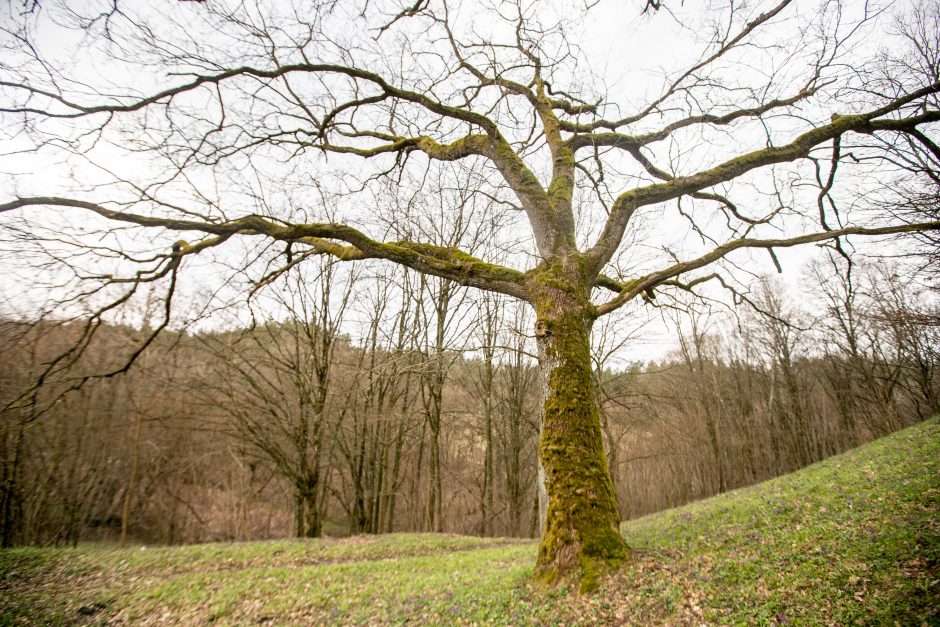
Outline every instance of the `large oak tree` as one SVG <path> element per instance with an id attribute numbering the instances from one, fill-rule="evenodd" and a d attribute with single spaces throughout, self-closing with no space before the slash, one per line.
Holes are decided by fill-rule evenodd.
<path id="1" fill-rule="evenodd" d="M 147 283 L 165 287 L 165 327 L 181 267 L 191 258 L 229 248 L 246 259 L 235 268 L 262 284 L 319 254 L 350 262 L 376 259 L 527 302 L 533 309 L 545 390 L 539 458 L 547 498 L 535 576 L 549 582 L 575 577 L 589 590 L 600 574 L 628 558 L 605 454 L 591 369 L 590 338 L 593 321 L 659 289 L 698 289 L 712 278 L 733 289 L 727 273 L 756 249 L 779 265 L 777 249 L 826 241 L 846 253 L 849 238 L 925 232 L 940 228 L 930 202 L 915 211 L 872 212 L 875 205 L 898 208 L 912 189 L 920 199 L 936 197 L 938 148 L 931 136 L 940 118 L 937 14 L 923 9 L 894 21 L 867 8 L 791 0 L 694 9 L 681 4 L 588 4 L 576 11 L 564 2 L 336 2 L 301 0 L 257 6 L 213 0 L 203 3 L 48 2 L 8 3 L 0 65 L 0 108 L 7 134 L 4 167 L 14 177 L 0 202 L 5 238 L 24 260 L 45 253 L 78 300 L 95 303 L 85 342 L 101 319 Z M 475 185 L 475 193 L 520 219 L 476 255 L 420 237 L 401 239 L 386 221 L 375 220 L 389 196 L 415 198 L 430 169 Z M 605 74 L 596 48 L 578 39 L 583 24 L 613 32 Z M 641 26 L 680 40 L 631 44 Z M 896 54 L 882 54 L 873 43 L 890 30 Z M 47 377 L 66 367 L 75 351 L 48 365 Z M 41 180 L 22 171 L 44 166 Z"/>

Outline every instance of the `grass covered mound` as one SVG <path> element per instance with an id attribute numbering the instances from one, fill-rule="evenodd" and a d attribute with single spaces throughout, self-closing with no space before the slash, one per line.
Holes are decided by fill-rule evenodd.
<path id="1" fill-rule="evenodd" d="M 940 424 L 934 419 L 794 473 L 764 483 L 627 523 L 623 528 L 629 543 L 641 552 L 634 564 L 609 584 L 609 595 L 598 603 L 629 606 L 655 620 L 684 623 L 735 624 L 915 624 L 940 622 Z"/>
<path id="2" fill-rule="evenodd" d="M 596 594 L 579 598 L 564 590 L 544 590 L 527 585 L 537 549 L 533 542 L 434 535 L 400 534 L 339 540 L 289 541 L 125 549 L 86 545 L 73 549 L 15 549 L 0 551 L 0 624 L 193 624 L 213 621 L 219 624 L 463 623 L 522 624 L 608 623 L 613 624 L 916 624 L 940 622 L 940 427 L 935 419 L 783 478 L 627 523 L 623 532 L 636 554 L 621 572 L 605 580 Z"/>

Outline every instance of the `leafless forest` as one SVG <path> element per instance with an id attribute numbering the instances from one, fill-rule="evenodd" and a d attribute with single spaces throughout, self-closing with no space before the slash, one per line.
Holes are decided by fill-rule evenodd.
<path id="1" fill-rule="evenodd" d="M 103 325 L 69 370 L 41 392 L 41 400 L 54 401 L 41 418 L 7 410 L 0 426 L 0 507 L 3 544 L 71 544 L 93 540 L 170 543 L 404 531 L 521 536 L 537 536 L 536 455 L 540 395 L 529 320 L 510 301 L 390 267 L 370 278 L 343 273 L 336 262 L 322 261 L 315 276 L 292 274 L 277 292 L 285 317 L 223 332 L 164 332 L 128 373 L 63 392 L 84 373 L 120 367 L 150 329 L 145 325 Z M 611 359 L 626 337 L 614 323 L 596 327 L 593 355 L 606 452 L 625 520 L 776 476 L 910 424 L 940 411 L 940 313 L 929 291 L 879 265 L 852 264 L 834 255 L 807 268 L 801 290 L 763 278 L 736 308 L 660 298 L 646 307 L 669 324 L 677 348 L 662 362 L 612 368 Z M 83 321 L 33 323 L 8 319 L 0 325 L 0 391 L 7 402 L 82 335 Z M 344 330 L 354 311 L 362 318 L 362 333 L 352 336 Z"/>

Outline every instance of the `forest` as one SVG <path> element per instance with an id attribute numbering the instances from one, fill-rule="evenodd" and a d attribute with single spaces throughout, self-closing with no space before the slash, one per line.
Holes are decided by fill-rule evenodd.
<path id="1" fill-rule="evenodd" d="M 486 536 L 537 537 L 536 453 L 540 394 L 528 320 L 504 298 L 473 299 L 465 288 L 389 268 L 384 277 L 358 278 L 325 261 L 316 276 L 295 276 L 277 296 L 286 317 L 223 331 L 164 333 L 132 370 L 118 378 L 97 381 L 62 397 L 41 419 L 25 420 L 15 412 L 5 411 L 0 432 L 2 544 L 72 545 L 88 541 L 159 544 L 429 531 Z M 765 276 L 756 284 L 753 299 L 736 307 L 677 300 L 648 308 L 666 322 L 673 349 L 660 361 L 622 365 L 612 359 L 627 337 L 600 325 L 591 356 L 608 462 L 624 521 L 781 475 L 917 422 L 940 411 L 940 312 L 932 291 L 877 265 L 849 265 L 837 256 L 806 267 L 807 298 L 797 299 L 793 286 Z M 31 323 L 9 319 L 0 325 L 3 402 L 36 377 L 43 363 L 75 342 L 82 321 Z M 148 329 L 115 323 L 102 328 L 73 367 L 75 376 L 116 367 Z M 364 334 L 352 337 L 345 329 L 357 309 L 362 315 Z"/>

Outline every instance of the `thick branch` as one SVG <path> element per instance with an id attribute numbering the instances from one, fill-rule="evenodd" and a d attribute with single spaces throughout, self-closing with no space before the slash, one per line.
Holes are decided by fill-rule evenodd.
<path id="1" fill-rule="evenodd" d="M 572 205 L 574 187 L 575 163 L 574 150 L 562 139 L 559 120 L 555 112 L 556 101 L 545 94 L 546 86 L 539 75 L 535 79 L 536 89 L 536 111 L 542 123 L 545 139 L 552 156 L 552 177 L 547 192 L 553 226 L 556 236 L 552 252 L 556 254 L 565 254 L 575 248 L 575 226 Z"/>
<path id="2" fill-rule="evenodd" d="M 52 197 L 27 197 L 0 204 L 0 213 L 32 206 L 48 206 L 71 207 L 87 210 L 111 220 L 148 227 L 172 230 L 201 232 L 227 238 L 236 235 L 262 235 L 272 239 L 309 245 L 320 253 L 328 254 L 345 261 L 361 259 L 383 259 L 397 263 L 421 272 L 453 280 L 461 284 L 502 293 L 525 299 L 526 291 L 522 285 L 523 274 L 516 270 L 485 262 L 458 249 L 440 247 L 406 241 L 378 242 L 351 226 L 334 223 L 318 223 L 283 225 L 257 215 L 250 215 L 224 222 L 205 222 L 148 216 L 110 209 L 98 204 L 75 199 Z M 182 253 L 197 252 L 200 244 L 183 247 Z M 330 240 L 340 240 L 348 245 L 343 245 Z"/>
<path id="3" fill-rule="evenodd" d="M 329 152 L 351 154 L 366 158 L 369 158 L 388 153 L 397 153 L 410 150 L 418 150 L 426 154 L 432 159 L 444 161 L 453 161 L 472 156 L 480 156 L 491 157 L 493 153 L 491 140 L 485 135 L 477 134 L 471 134 L 447 144 L 442 144 L 426 136 L 407 138 L 397 137 L 375 133 L 345 134 L 351 137 L 368 137 L 386 140 L 388 143 L 370 148 L 360 148 L 352 146 L 343 146 L 326 143 L 311 145 Z"/>
<path id="4" fill-rule="evenodd" d="M 667 268 L 621 284 L 608 277 L 598 278 L 596 285 L 612 290 L 619 286 L 620 290 L 615 298 L 597 307 L 597 316 L 610 313 L 644 292 L 680 275 L 716 262 L 735 250 L 749 248 L 763 248 L 769 250 L 781 247 L 789 247 L 830 240 L 849 235 L 878 236 L 932 230 L 940 230 L 940 220 L 931 222 L 895 225 L 883 227 L 850 227 L 802 235 L 790 238 L 770 239 L 742 238 L 728 242 L 697 258 L 677 263 Z"/>
<path id="5" fill-rule="evenodd" d="M 741 118 L 757 118 L 775 109 L 791 106 L 811 96 L 826 84 L 820 84 L 804 89 L 790 98 L 774 99 L 755 107 L 735 110 L 723 115 L 706 114 L 690 116 L 673 122 L 656 131 L 635 135 L 616 132 L 594 133 L 587 132 L 591 125 L 579 125 L 565 121 L 561 122 L 562 130 L 579 134 L 568 141 L 574 150 L 589 146 L 608 146 L 626 149 L 642 146 L 668 138 L 675 130 L 698 124 L 709 124 L 717 126 L 727 125 Z"/>
<path id="6" fill-rule="evenodd" d="M 770 147 L 750 152 L 693 175 L 676 177 L 667 181 L 631 190 L 620 195 L 613 204 L 608 221 L 594 246 L 588 251 L 587 256 L 594 272 L 598 272 L 610 259 L 621 241 L 629 219 L 637 208 L 675 199 L 733 179 L 752 170 L 772 164 L 788 162 L 807 156 L 814 147 L 849 132 L 869 134 L 879 131 L 907 132 L 916 128 L 919 124 L 940 121 L 940 111 L 928 111 L 920 115 L 899 119 L 874 119 L 892 112 L 915 100 L 940 91 L 940 82 L 931 85 L 865 114 L 842 116 L 834 115 L 832 122 L 803 133 L 791 142 L 782 146 Z"/>

